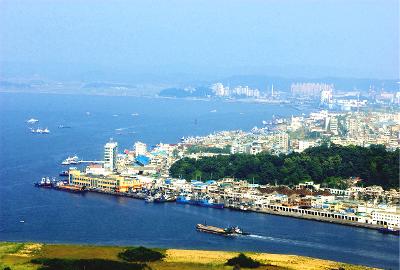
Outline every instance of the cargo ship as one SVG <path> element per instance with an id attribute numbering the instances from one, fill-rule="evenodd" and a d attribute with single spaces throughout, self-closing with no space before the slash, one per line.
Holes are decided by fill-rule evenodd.
<path id="1" fill-rule="evenodd" d="M 216 234 L 229 236 L 240 235 L 249 235 L 249 233 L 243 232 L 243 230 L 236 226 L 235 227 L 221 228 L 204 224 L 197 224 L 196 227 L 197 230 L 202 232 Z"/>

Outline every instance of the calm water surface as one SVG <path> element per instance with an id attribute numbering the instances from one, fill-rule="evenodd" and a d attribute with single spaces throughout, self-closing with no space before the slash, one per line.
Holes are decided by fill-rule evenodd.
<path id="1" fill-rule="evenodd" d="M 194 135 L 204 135 L 216 130 L 237 129 L 248 130 L 275 115 L 289 116 L 300 112 L 290 108 L 278 106 L 255 104 L 118 97 L 57 95 L 10 94 L 0 93 L 0 241 L 36 241 L 56 243 L 82 243 L 116 245 L 138 245 L 180 248 L 250 251 L 295 254 L 392 269 L 398 269 L 399 237 L 381 234 L 372 230 L 267 215 L 197 207 L 172 203 L 166 204 L 146 204 L 142 201 L 96 194 L 77 195 L 58 191 L 33 188 L 32 183 L 43 176 L 56 175 L 63 169 L 59 164 L 66 156 L 75 154 L 84 159 L 102 159 L 102 145 L 111 137 L 119 142 L 120 150 L 131 148 L 134 141 L 140 140 L 152 145 L 160 142 L 175 143 L 183 136 Z M 251 236 L 234 237 L 230 238 L 200 233 L 194 230 L 194 224 L 204 222 L 221 226 L 238 225 L 251 232 Z M 35 126 L 48 127 L 52 132 L 48 135 L 31 134 L 25 121 L 33 116 L 41 121 Z M 59 125 L 71 126 L 71 129 L 58 129 Z"/>

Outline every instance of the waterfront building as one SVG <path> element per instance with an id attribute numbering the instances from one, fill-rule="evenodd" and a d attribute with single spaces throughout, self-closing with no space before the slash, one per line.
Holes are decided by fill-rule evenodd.
<path id="1" fill-rule="evenodd" d="M 117 142 L 109 142 L 105 144 L 104 149 L 104 168 L 107 170 L 112 171 L 116 171 L 117 167 L 117 160 L 118 150 L 118 146 Z"/>
<path id="2" fill-rule="evenodd" d="M 132 189 L 138 189 L 142 187 L 142 184 L 137 179 L 129 177 L 125 177 L 120 175 L 111 174 L 102 176 L 87 174 L 75 169 L 69 170 L 69 184 L 92 189 L 100 189 L 104 191 L 126 192 Z"/>

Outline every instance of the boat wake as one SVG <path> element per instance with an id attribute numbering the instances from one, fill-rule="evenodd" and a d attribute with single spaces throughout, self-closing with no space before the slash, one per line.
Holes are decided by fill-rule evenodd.
<path id="1" fill-rule="evenodd" d="M 243 237 L 247 237 L 260 240 L 261 241 L 275 242 L 286 243 L 291 245 L 300 246 L 311 248 L 321 249 L 326 250 L 339 251 L 344 253 L 353 254 L 359 254 L 359 250 L 350 248 L 345 249 L 328 245 L 320 243 L 312 242 L 308 242 L 289 239 L 279 238 L 273 237 L 254 234 L 252 234 L 245 236 L 241 236 Z M 385 254 L 377 252 L 371 252 L 363 251 L 366 255 L 376 257 L 380 257 L 378 258 L 387 260 L 387 256 Z"/>
<path id="2" fill-rule="evenodd" d="M 269 238 L 273 238 L 272 237 L 268 237 L 259 235 L 258 235 L 251 234 L 247 236 L 250 237 L 255 238 L 268 240 Z M 271 240 L 273 239 L 269 239 Z"/>

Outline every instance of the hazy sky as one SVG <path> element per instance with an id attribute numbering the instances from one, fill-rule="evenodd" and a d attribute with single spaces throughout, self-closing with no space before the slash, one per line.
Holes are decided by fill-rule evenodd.
<path id="1" fill-rule="evenodd" d="M 296 74 L 356 77 L 399 78 L 399 5 L 397 0 L 317 0 L 266 0 L 220 1 L 216 0 L 192 1 L 187 0 L 177 1 L 92 1 L 86 0 L 30 1 L 0 0 L 0 57 L 2 74 L 32 72 L 42 75 L 53 72 L 73 72 L 77 77 L 81 73 L 123 70 L 129 74 L 195 73 L 204 74 L 276 74 L 284 76 L 286 72 L 291 75 Z"/>

